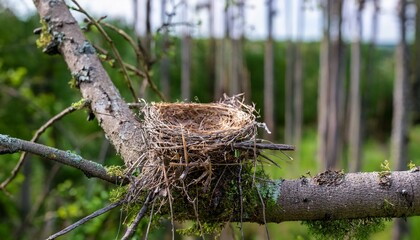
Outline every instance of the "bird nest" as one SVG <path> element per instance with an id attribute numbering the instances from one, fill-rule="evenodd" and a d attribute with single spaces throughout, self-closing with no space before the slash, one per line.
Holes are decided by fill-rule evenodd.
<path id="1" fill-rule="evenodd" d="M 257 153 L 255 148 L 250 147 L 249 143 L 256 139 L 257 127 L 261 124 L 256 122 L 256 118 L 254 106 L 244 104 L 242 98 L 236 96 L 230 98 L 226 97 L 219 102 L 206 104 L 196 103 L 158 103 L 144 104 L 140 111 L 140 115 L 143 127 L 144 154 L 136 161 L 128 164 L 127 168 L 130 174 L 136 178 L 132 182 L 129 194 L 130 201 L 136 201 L 141 194 L 142 190 L 153 190 L 156 194 L 165 195 L 174 188 L 183 188 L 193 185 L 201 187 L 203 191 L 207 191 L 212 181 L 220 176 L 218 169 L 224 166 L 237 166 L 247 159 L 254 159 Z"/>

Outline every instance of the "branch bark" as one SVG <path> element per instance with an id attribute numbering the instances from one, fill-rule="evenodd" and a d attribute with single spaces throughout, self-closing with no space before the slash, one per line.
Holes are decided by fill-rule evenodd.
<path id="1" fill-rule="evenodd" d="M 264 200 L 265 210 L 265 222 L 278 223 L 285 221 L 326 220 L 351 219 L 373 217 L 407 217 L 420 215 L 420 184 L 414 184 L 420 180 L 420 170 L 416 168 L 410 171 L 355 173 L 344 174 L 339 172 L 329 171 L 319 174 L 312 178 L 303 178 L 291 180 L 279 180 L 271 182 L 260 182 L 257 186 Z M 222 219 L 218 218 L 218 221 L 240 222 L 240 221 L 264 224 L 264 216 L 261 202 L 257 201 L 257 205 L 253 207 L 245 207 L 241 218 L 239 207 L 233 211 L 232 215 L 226 214 L 226 210 L 222 215 Z M 178 214 L 174 217 L 181 220 L 194 219 L 194 212 L 190 207 L 188 214 Z M 199 212 L 200 216 L 206 216 L 206 212 Z M 177 201 L 181 209 L 183 202 Z M 187 218 L 179 219 L 179 216 L 186 216 Z M 209 216 L 215 215 L 214 210 Z M 178 209 L 177 205 L 173 207 Z"/>
<path id="2" fill-rule="evenodd" d="M 34 2 L 40 16 L 48 25 L 49 32 L 58 44 L 57 50 L 60 52 L 76 80 L 83 98 L 91 102 L 91 108 L 106 136 L 126 163 L 134 161 L 139 157 L 142 151 L 141 147 L 141 125 L 122 98 L 120 94 L 112 82 L 95 53 L 89 49 L 90 44 L 86 39 L 64 1 L 60 0 L 53 1 L 45 0 L 35 0 Z"/>
<path id="3" fill-rule="evenodd" d="M 92 161 L 84 159 L 80 156 L 76 154 L 72 153 L 68 151 L 64 151 L 36 143 L 15 138 L 6 135 L 0 134 L 0 147 L 3 149 L 8 149 L 7 153 L 12 153 L 20 151 L 23 151 L 35 154 L 48 159 L 73 167 L 81 170 L 86 176 L 91 177 L 96 177 L 114 184 L 122 183 L 127 181 L 121 177 L 108 174 L 106 170 L 102 165 Z"/>

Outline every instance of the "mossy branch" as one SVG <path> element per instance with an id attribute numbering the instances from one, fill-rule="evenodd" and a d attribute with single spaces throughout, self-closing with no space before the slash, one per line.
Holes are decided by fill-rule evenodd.
<path id="1" fill-rule="evenodd" d="M 23 151 L 38 155 L 45 158 L 76 168 L 80 170 L 88 177 L 95 177 L 115 184 L 128 183 L 127 179 L 123 178 L 122 176 L 110 175 L 107 171 L 102 165 L 92 161 L 84 159 L 80 156 L 69 151 L 64 151 L 36 143 L 15 138 L 6 135 L 0 134 L 0 148 L 7 150 L 5 153 L 14 153 L 19 151 Z"/>

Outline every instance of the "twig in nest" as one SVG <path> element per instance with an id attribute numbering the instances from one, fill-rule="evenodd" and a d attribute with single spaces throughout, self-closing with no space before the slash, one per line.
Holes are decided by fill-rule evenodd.
<path id="1" fill-rule="evenodd" d="M 268 143 L 258 142 L 258 140 L 256 140 L 255 145 L 253 141 L 251 141 L 237 142 L 233 144 L 233 147 L 239 149 L 254 149 L 254 146 L 258 149 L 280 150 L 285 151 L 291 151 L 295 150 L 295 146 L 286 144 L 280 144 Z"/>
<path id="2" fill-rule="evenodd" d="M 113 203 L 99 210 L 98 210 L 91 214 L 85 217 L 62 230 L 48 237 L 47 240 L 51 240 L 56 238 L 69 232 L 78 227 L 86 222 L 103 214 L 121 205 L 126 201 L 124 200 L 120 200 L 120 201 Z"/>

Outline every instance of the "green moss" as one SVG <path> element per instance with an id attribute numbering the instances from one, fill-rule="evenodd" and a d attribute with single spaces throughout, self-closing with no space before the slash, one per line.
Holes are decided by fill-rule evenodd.
<path id="1" fill-rule="evenodd" d="M 122 177 L 125 176 L 124 169 L 125 171 L 125 167 L 124 166 L 112 165 L 113 166 L 109 166 L 105 167 L 106 170 L 108 174 Z"/>
<path id="2" fill-rule="evenodd" d="M 207 223 L 205 222 L 201 224 L 196 223 L 195 221 L 192 226 L 188 228 L 182 229 L 178 229 L 176 230 L 179 234 L 184 235 L 189 235 L 198 236 L 214 234 L 215 239 L 219 238 L 220 233 L 224 226 L 224 223 Z"/>
<path id="3" fill-rule="evenodd" d="M 41 30 L 39 38 L 36 40 L 36 44 L 38 48 L 43 49 L 45 49 L 53 39 L 53 37 L 48 30 L 48 26 L 47 22 L 43 19 L 42 18 L 40 22 L 41 24 Z"/>
<path id="4" fill-rule="evenodd" d="M 383 230 L 385 226 L 385 222 L 390 219 L 384 218 L 364 218 L 360 219 L 355 219 L 333 220 L 328 220 L 306 221 L 302 223 L 307 226 L 311 235 L 317 239 L 368 239 L 372 234 Z"/>
<path id="5" fill-rule="evenodd" d="M 72 106 L 74 108 L 79 110 L 80 109 L 86 106 L 86 105 L 88 101 L 89 100 L 83 99 L 79 100 L 78 102 L 72 103 L 71 107 Z"/>
<path id="6" fill-rule="evenodd" d="M 128 187 L 126 186 L 119 186 L 121 187 L 117 187 L 111 190 L 109 196 L 109 200 L 112 202 L 116 202 L 122 199 L 126 196 L 128 189 Z"/>
<path id="7" fill-rule="evenodd" d="M 68 84 L 70 88 L 74 89 L 78 88 L 77 80 L 76 80 L 75 76 L 71 76 L 73 77 L 69 80 Z"/>

